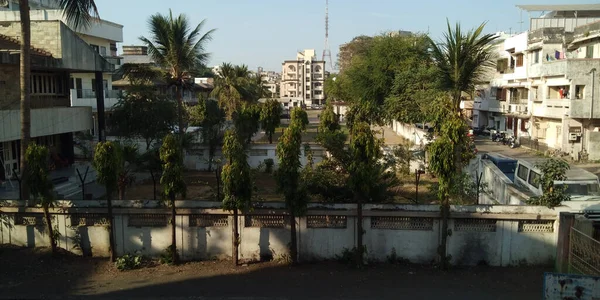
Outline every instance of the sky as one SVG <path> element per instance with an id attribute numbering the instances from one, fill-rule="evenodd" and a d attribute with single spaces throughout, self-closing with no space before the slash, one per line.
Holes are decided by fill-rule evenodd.
<path id="1" fill-rule="evenodd" d="M 204 31 L 216 28 L 213 38 L 205 47 L 211 55 L 208 65 L 212 66 L 227 62 L 235 64 L 245 64 L 254 71 L 259 67 L 281 73 L 281 63 L 287 59 L 295 59 L 297 50 L 315 49 L 319 60 L 321 58 L 325 42 L 325 0 L 306 0 L 302 1 L 280 0 L 96 0 L 101 18 L 123 25 L 124 45 L 141 44 L 139 36 L 148 36 L 148 17 L 155 13 L 168 14 L 170 8 L 175 15 L 183 13 L 187 15 L 194 26 L 206 18 Z M 452 23 L 459 21 L 464 28 L 473 28 L 486 21 L 486 32 L 502 31 L 515 33 L 527 30 L 529 14 L 516 8 L 516 4 L 562 4 L 575 3 L 582 4 L 597 3 L 597 1 L 581 0 L 574 2 L 567 0 L 416 0 L 329 0 L 329 44 L 334 62 L 340 45 L 359 35 L 376 35 L 387 31 L 400 30 L 429 33 L 432 38 L 439 40 L 446 29 L 446 18 Z M 542 12 L 535 12 L 530 17 L 538 17 Z"/>

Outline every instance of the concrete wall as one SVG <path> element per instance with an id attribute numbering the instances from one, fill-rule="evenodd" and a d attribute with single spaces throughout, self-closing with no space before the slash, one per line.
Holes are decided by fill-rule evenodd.
<path id="1" fill-rule="evenodd" d="M 0 110 L 14 109 L 18 109 L 20 105 L 20 90 L 19 65 L 5 65 L 3 64 L 0 68 Z"/>
<path id="2" fill-rule="evenodd" d="M 57 108 L 37 109 L 31 109 L 31 136 L 34 137 L 58 134 L 62 133 L 83 131 L 90 130 L 92 126 L 91 107 L 55 107 Z M 20 110 L 0 110 L 0 142 L 16 140 L 20 139 Z"/>
<path id="3" fill-rule="evenodd" d="M 427 137 L 427 133 L 425 130 L 418 128 L 412 124 L 407 124 L 401 123 L 397 121 L 392 121 L 392 129 L 399 135 L 409 140 L 418 146 L 421 145 L 425 145 L 431 142 Z"/>
<path id="4" fill-rule="evenodd" d="M 562 211 L 581 210 L 581 204 L 577 207 L 562 207 L 552 210 L 542 207 L 520 206 L 453 206 L 449 224 L 452 234 L 447 244 L 453 264 L 472 265 L 483 263 L 496 266 L 516 265 L 524 263 L 536 265 L 547 264 L 554 259 L 558 227 L 557 214 Z M 364 241 L 369 260 L 384 261 L 394 251 L 398 257 L 419 263 L 436 262 L 440 228 L 438 205 L 365 205 L 364 218 Z M 176 224 L 178 249 L 184 260 L 226 258 L 231 254 L 231 215 L 217 208 L 221 203 L 197 201 L 177 201 L 178 213 Z M 333 259 L 344 250 L 355 246 L 355 206 L 351 204 L 310 204 L 307 217 L 297 218 L 300 255 L 303 260 Z M 161 253 L 170 243 L 169 209 L 159 207 L 158 201 L 115 201 L 115 235 L 118 255 L 136 252 L 152 256 Z M 103 219 L 105 201 L 59 201 L 63 209 L 55 209 L 54 222 L 61 233 L 59 246 L 73 252 L 104 256 L 108 254 L 108 238 Z M 262 208 L 256 208 L 250 215 L 240 216 L 241 258 L 280 257 L 288 254 L 289 232 L 289 221 L 282 203 L 263 203 Z M 23 203 L 9 201 L 4 207 L 0 207 L 0 243 L 33 247 L 49 245 L 41 220 L 41 209 L 6 205 L 23 205 Z M 23 225 L 22 216 L 37 217 L 38 224 Z M 142 215 L 150 223 L 131 223 Z M 246 217 L 257 218 L 263 222 L 246 222 Z M 83 247 L 82 251 L 74 249 L 76 239 Z M 199 214 L 204 222 L 197 222 Z"/>

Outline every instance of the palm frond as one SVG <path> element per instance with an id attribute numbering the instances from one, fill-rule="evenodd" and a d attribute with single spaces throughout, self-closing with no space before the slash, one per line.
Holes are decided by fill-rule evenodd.
<path id="1" fill-rule="evenodd" d="M 63 14 L 68 24 L 72 26 L 76 29 L 89 28 L 93 20 L 99 18 L 98 10 L 94 0 L 58 0 L 59 7 L 63 10 Z"/>

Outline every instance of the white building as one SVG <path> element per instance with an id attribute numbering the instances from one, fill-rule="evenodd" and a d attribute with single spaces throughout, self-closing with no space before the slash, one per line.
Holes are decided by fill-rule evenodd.
<path id="1" fill-rule="evenodd" d="M 121 64 L 121 57 L 117 53 L 117 43 L 123 42 L 123 26 L 115 23 L 104 20 L 98 20 L 92 22 L 89 28 L 71 28 L 81 40 L 88 44 L 91 49 L 98 53 L 109 63 L 117 66 Z M 77 71 L 71 73 L 69 83 L 71 106 L 91 106 L 94 113 L 94 119 L 92 133 L 97 136 L 98 121 L 97 120 L 97 95 L 96 91 L 100 85 L 96 83 L 96 74 L 92 72 L 81 72 Z M 32 21 L 61 21 L 69 26 L 63 15 L 63 11 L 58 9 L 55 0 L 30 0 L 30 17 Z M 104 105 L 104 107 L 108 112 L 117 101 L 119 96 L 118 91 L 114 91 L 112 87 L 112 72 L 103 72 L 101 75 Z M 13 22 L 21 20 L 17 0 L 9 0 L 6 6 L 0 8 L 0 22 Z M 78 53 L 70 53 L 69 55 L 78 55 Z M 32 38 L 32 45 L 36 42 Z"/>
<path id="2" fill-rule="evenodd" d="M 281 74 L 273 71 L 264 71 L 262 67 L 258 67 L 258 73 L 261 77 L 261 79 L 265 88 L 268 89 L 269 93 L 268 97 L 273 98 L 279 98 L 279 89 L 281 81 Z"/>
<path id="3" fill-rule="evenodd" d="M 325 61 L 317 60 L 314 49 L 307 49 L 302 52 L 298 52 L 295 60 L 287 60 L 282 63 L 282 77 L 280 87 L 280 98 L 284 99 L 288 99 L 293 103 L 298 103 L 309 106 L 314 105 L 320 105 L 325 104 L 324 86 L 325 74 Z"/>
<path id="4" fill-rule="evenodd" d="M 500 47 L 496 73 L 487 85 L 478 86 L 474 109 L 473 126 L 494 128 L 498 130 L 508 131 L 519 137 L 522 145 L 540 150 L 557 149 L 575 159 L 586 158 L 593 160 L 600 159 L 600 103 L 594 99 L 600 95 L 597 81 L 600 69 L 600 7 L 599 3 L 591 5 L 523 5 L 518 7 L 528 11 L 552 11 L 539 18 L 530 18 L 530 31 L 506 38 Z"/>

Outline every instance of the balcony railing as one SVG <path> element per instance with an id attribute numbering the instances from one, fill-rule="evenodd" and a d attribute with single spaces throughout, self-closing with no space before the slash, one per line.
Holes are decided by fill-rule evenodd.
<path id="1" fill-rule="evenodd" d="M 74 93 L 76 99 L 81 99 L 96 98 L 96 91 L 88 89 L 76 89 L 71 91 Z M 122 94 L 122 91 L 118 90 L 104 90 L 104 98 L 120 98 Z"/>
<path id="2" fill-rule="evenodd" d="M 30 104 L 31 102 L 31 108 L 34 109 L 48 108 L 57 107 L 70 107 L 70 102 L 68 97 L 64 95 L 38 95 L 32 94 Z"/>

